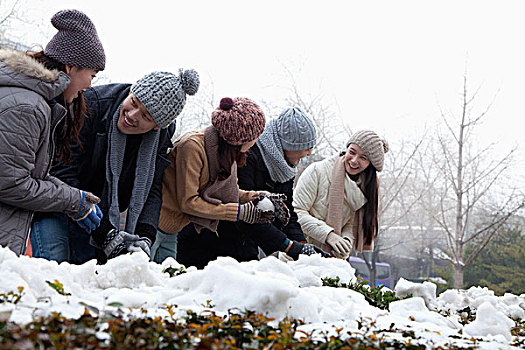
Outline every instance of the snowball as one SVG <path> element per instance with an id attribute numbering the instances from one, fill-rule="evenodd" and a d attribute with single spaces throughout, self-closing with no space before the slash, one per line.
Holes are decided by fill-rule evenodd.
<path id="1" fill-rule="evenodd" d="M 275 208 L 271 200 L 267 198 L 264 198 L 258 202 L 256 206 L 259 209 L 265 211 L 274 211 L 275 209 Z"/>

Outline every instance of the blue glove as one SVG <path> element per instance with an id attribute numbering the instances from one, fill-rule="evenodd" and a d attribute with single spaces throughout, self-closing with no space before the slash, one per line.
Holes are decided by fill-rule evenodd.
<path id="1" fill-rule="evenodd" d="M 79 226 L 89 233 L 97 228 L 100 224 L 103 215 L 100 209 L 97 204 L 100 200 L 94 195 L 88 192 L 81 191 L 81 202 L 77 211 L 69 216 L 75 221 L 76 221 Z"/>

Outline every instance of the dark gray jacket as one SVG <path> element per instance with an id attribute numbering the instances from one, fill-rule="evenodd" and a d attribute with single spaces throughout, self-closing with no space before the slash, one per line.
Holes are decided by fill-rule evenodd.
<path id="1" fill-rule="evenodd" d="M 109 127 L 115 114 L 130 91 L 131 84 L 109 84 L 92 87 L 86 90 L 85 96 L 89 111 L 89 118 L 86 119 L 79 136 L 83 149 L 74 141 L 71 145 L 72 155 L 70 164 L 59 162 L 52 167 L 51 173 L 68 184 L 93 193 L 101 199 L 99 205 L 103 215 L 101 224 L 91 235 L 97 244 L 102 245 L 109 230 L 116 228 L 109 223 L 108 216 L 109 205 L 108 188 L 109 184 L 106 178 L 108 136 Z M 162 180 L 164 171 L 170 163 L 166 157 L 168 148 L 172 147 L 171 138 L 175 130 L 175 123 L 172 123 L 168 128 L 159 130 L 159 144 L 154 169 L 149 169 L 155 173 L 148 196 L 140 214 L 134 234 L 155 240 L 162 201 Z M 119 182 L 119 201 L 121 211 L 127 210 L 134 183 L 134 177 L 137 166 L 135 153 L 134 161 L 128 160 L 123 163 L 130 167 L 123 169 L 120 175 L 121 181 L 126 171 L 132 177 L 127 176 L 130 181 Z M 135 148 L 138 149 L 141 143 L 137 143 Z"/>
<path id="2" fill-rule="evenodd" d="M 54 147 L 51 136 L 54 132 L 56 125 L 66 116 L 66 109 L 53 99 L 60 95 L 70 83 L 70 78 L 64 73 L 48 70 L 41 64 L 20 52 L 0 49 L 0 245 L 8 247 L 19 255 L 24 253 L 33 211 L 60 212 L 71 213 L 80 203 L 80 192 L 48 174 Z"/>

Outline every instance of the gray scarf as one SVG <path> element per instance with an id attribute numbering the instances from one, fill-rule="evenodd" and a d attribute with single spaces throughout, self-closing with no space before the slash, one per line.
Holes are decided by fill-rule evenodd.
<path id="1" fill-rule="evenodd" d="M 125 230 L 130 233 L 134 233 L 138 219 L 148 195 L 151 187 L 155 171 L 155 163 L 159 140 L 159 130 L 151 130 L 143 135 L 137 157 L 134 183 L 126 220 Z M 117 125 L 121 107 L 119 107 L 114 115 L 109 129 L 106 175 L 106 179 L 109 185 L 108 191 L 109 213 L 108 215 L 110 223 L 115 227 L 119 227 L 120 221 L 120 213 L 118 197 L 118 187 L 119 179 L 122 169 L 123 161 L 126 145 L 127 136 L 119 131 Z"/>
<path id="2" fill-rule="evenodd" d="M 272 119 L 267 123 L 263 132 L 256 143 L 260 150 L 265 164 L 269 171 L 270 176 L 273 181 L 281 183 L 287 182 L 295 177 L 297 171 L 296 167 L 292 166 L 286 162 L 284 155 L 284 151 L 282 147 L 281 141 L 278 135 L 276 124 L 276 119 Z"/>

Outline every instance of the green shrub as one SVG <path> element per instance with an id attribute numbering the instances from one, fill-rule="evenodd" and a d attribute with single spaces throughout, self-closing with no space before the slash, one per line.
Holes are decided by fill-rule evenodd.
<path id="1" fill-rule="evenodd" d="M 348 284 L 340 282 L 340 277 L 334 278 L 322 278 L 323 286 L 343 288 L 348 288 L 363 294 L 368 303 L 371 305 L 379 308 L 388 310 L 391 302 L 412 297 L 412 295 L 408 295 L 403 298 L 398 298 L 393 291 L 387 290 L 383 290 L 384 286 L 382 285 L 375 287 L 370 286 L 366 283 L 369 281 L 359 281 L 355 283 L 350 283 Z"/>

